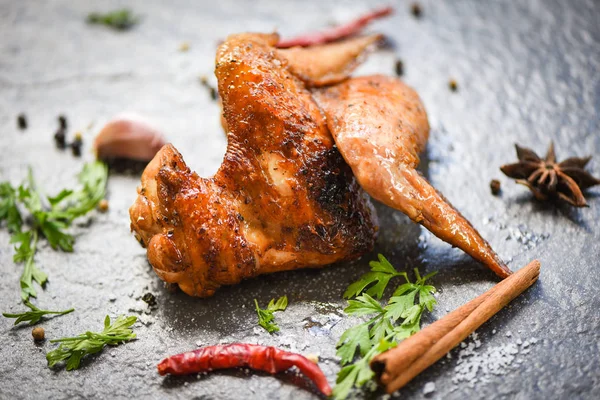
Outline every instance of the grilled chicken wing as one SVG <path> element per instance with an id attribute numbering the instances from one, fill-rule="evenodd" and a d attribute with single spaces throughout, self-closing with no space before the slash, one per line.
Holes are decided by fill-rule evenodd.
<path id="1" fill-rule="evenodd" d="M 376 218 L 369 200 L 354 178 L 351 171 L 335 147 L 324 117 L 303 83 L 289 71 L 286 60 L 273 47 L 278 41 L 277 35 L 243 34 L 232 36 L 221 45 L 217 54 L 216 72 L 228 133 L 228 146 L 222 165 L 213 178 L 202 178 L 191 172 L 178 152 L 170 145 L 164 146 L 144 171 L 138 198 L 130 210 L 131 225 L 142 245 L 147 247 L 148 258 L 158 275 L 167 282 L 178 283 L 183 291 L 194 296 L 211 296 L 220 285 L 235 284 L 242 279 L 260 274 L 305 267 L 319 267 L 339 261 L 358 257 L 372 248 L 376 234 Z"/>
<path id="2" fill-rule="evenodd" d="M 469 222 L 438 193 L 415 169 L 419 162 L 419 154 L 425 147 L 429 132 L 429 126 L 424 108 L 417 94 L 399 80 L 382 76 L 368 76 L 350 79 L 340 84 L 314 92 L 314 97 L 326 115 L 329 128 L 340 151 L 351 168 L 360 185 L 374 198 L 403 212 L 414 221 L 423 225 L 441 239 L 461 249 L 490 268 L 500 277 L 507 277 L 511 272 Z"/>

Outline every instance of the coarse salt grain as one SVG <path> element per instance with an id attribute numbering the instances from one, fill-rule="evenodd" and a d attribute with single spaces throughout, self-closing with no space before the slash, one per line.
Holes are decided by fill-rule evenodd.
<path id="1" fill-rule="evenodd" d="M 436 391 L 435 383 L 433 382 L 427 382 L 424 387 L 423 389 L 423 393 L 424 395 L 428 395 Z"/>

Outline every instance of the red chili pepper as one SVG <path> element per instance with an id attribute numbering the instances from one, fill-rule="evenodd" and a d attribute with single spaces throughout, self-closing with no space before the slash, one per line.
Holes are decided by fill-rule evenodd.
<path id="1" fill-rule="evenodd" d="M 264 371 L 273 374 L 284 371 L 295 366 L 314 383 L 319 390 L 327 396 L 331 395 L 332 390 L 319 366 L 301 355 L 270 347 L 252 344 L 233 343 L 235 344 L 209 346 L 192 351 L 175 355 L 162 360 L 158 365 L 158 371 L 160 375 L 170 374 L 175 375 L 184 375 L 222 369 L 241 367 L 248 367 L 255 370 Z"/>
<path id="2" fill-rule="evenodd" d="M 342 25 L 338 26 L 319 32 L 305 34 L 289 39 L 280 40 L 276 47 L 280 48 L 287 48 L 295 46 L 300 46 L 304 47 L 332 42 L 355 34 L 359 32 L 373 20 L 389 15 L 393 12 L 393 8 L 390 6 L 374 10 L 354 20 Z"/>

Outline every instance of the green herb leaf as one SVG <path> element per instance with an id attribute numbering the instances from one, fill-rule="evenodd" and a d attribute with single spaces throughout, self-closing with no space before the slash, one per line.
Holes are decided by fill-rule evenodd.
<path id="1" fill-rule="evenodd" d="M 130 10 L 126 9 L 120 9 L 111 12 L 105 13 L 90 13 L 87 18 L 87 22 L 93 24 L 102 24 L 117 30 L 127 30 L 134 26 L 139 21 L 138 17 L 133 15 Z"/>
<path id="2" fill-rule="evenodd" d="M 56 196 L 48 199 L 52 205 L 52 209 L 48 217 L 51 219 L 64 221 L 69 224 L 75 219 L 86 214 L 95 208 L 101 200 L 105 197 L 105 193 L 108 176 L 108 168 L 103 162 L 99 161 L 86 163 L 78 176 L 79 181 L 82 187 L 79 191 L 64 190 Z"/>
<path id="3" fill-rule="evenodd" d="M 107 165 L 99 161 L 85 164 L 78 177 L 82 188 L 78 190 L 63 190 L 56 196 L 47 198 L 51 209 L 44 209 L 42 200 L 44 196 L 38 190 L 31 169 L 28 178 L 28 186 L 20 186 L 19 191 L 19 197 L 34 218 L 35 225 L 47 240 L 53 249 L 61 249 L 68 252 L 72 252 L 75 239 L 72 235 L 64 232 L 76 218 L 84 215 L 95 208 L 104 197 L 108 175 Z"/>
<path id="4" fill-rule="evenodd" d="M 6 219 L 9 232 L 20 232 L 23 221 L 17 205 L 18 193 L 17 189 L 12 187 L 9 182 L 2 182 L 0 185 L 0 223 Z"/>
<path id="5" fill-rule="evenodd" d="M 63 190 L 53 197 L 47 197 L 42 194 L 35 181 L 31 168 L 29 168 L 27 180 L 16 189 L 6 182 L 0 183 L 0 222 L 6 219 L 8 229 L 12 234 L 10 242 L 15 244 L 15 254 L 13 258 L 16 263 L 24 262 L 25 266 L 20 279 L 21 291 L 21 296 L 24 302 L 37 295 L 34 284 L 44 285 L 49 277 L 35 265 L 34 260 L 39 235 L 45 237 L 52 248 L 67 251 L 73 251 L 74 237 L 64 231 L 70 226 L 74 219 L 83 215 L 95 208 L 98 203 L 104 198 L 108 174 L 107 166 L 99 161 L 85 164 L 78 177 L 82 188 L 78 190 Z M 25 208 L 32 216 L 28 221 L 32 221 L 30 230 L 22 232 L 23 222 L 19 209 L 19 205 Z"/>
<path id="6" fill-rule="evenodd" d="M 73 312 L 74 310 L 73 308 L 66 310 L 62 311 L 58 311 L 42 310 L 38 308 L 32 304 L 28 301 L 24 301 L 24 304 L 32 310 L 20 313 L 2 313 L 3 316 L 7 318 L 16 318 L 14 325 L 16 325 L 22 322 L 29 322 L 30 325 L 33 325 L 39 322 L 43 316 L 48 315 L 64 315 Z"/>
<path id="7" fill-rule="evenodd" d="M 81 335 L 74 337 L 51 340 L 52 343 L 61 343 L 58 348 L 46 354 L 48 365 L 51 368 L 62 361 L 67 360 L 66 365 L 66 370 L 72 370 L 78 368 L 83 357 L 89 354 L 99 353 L 107 345 L 117 345 L 135 339 L 136 336 L 130 328 L 138 319 L 134 316 L 119 316 L 111 326 L 110 321 L 110 317 L 106 316 L 105 323 L 103 331 L 99 333 L 88 331 Z"/>
<path id="8" fill-rule="evenodd" d="M 254 299 L 256 309 L 258 317 L 258 324 L 270 333 L 273 333 L 279 331 L 279 328 L 275 322 L 274 324 L 274 312 L 279 311 L 284 311 L 287 307 L 288 303 L 287 296 L 281 296 L 275 303 L 275 299 L 272 299 L 265 310 L 260 308 L 256 299 Z"/>
<path id="9" fill-rule="evenodd" d="M 33 230 L 14 234 L 11 238 L 11 243 L 18 243 L 19 245 L 15 247 L 15 254 L 12 259 L 17 263 L 24 262 L 25 266 L 20 279 L 21 293 L 21 297 L 24 302 L 28 301 L 30 297 L 37 297 L 37 293 L 34 286 L 34 281 L 43 286 L 48 279 L 47 274 L 42 271 L 35 265 L 34 260 L 38 238 L 37 231 Z"/>
<path id="10" fill-rule="evenodd" d="M 359 324 L 345 331 L 337 344 L 337 354 L 340 358 L 343 367 L 338 375 L 333 393 L 334 399 L 345 399 L 352 389 L 363 385 L 373 377 L 373 372 L 369 366 L 371 359 L 382 352 L 397 345 L 398 342 L 409 337 L 420 329 L 421 317 L 425 309 L 431 311 L 436 303 L 434 286 L 424 284 L 435 272 L 422 277 L 415 268 L 416 281 L 411 283 L 406 273 L 397 272 L 381 254 L 379 260 L 371 263 L 371 272 L 363 275 L 359 281 L 352 284 L 345 293 L 345 297 L 363 294 L 348 302 L 348 307 L 344 310 L 347 314 L 355 316 L 370 316 L 370 320 Z M 372 296 L 381 297 L 390 279 L 396 276 L 403 276 L 407 282 L 399 286 L 384 307 Z M 358 352 L 360 359 L 355 361 Z M 363 290 L 373 284 L 367 291 Z"/>
<path id="11" fill-rule="evenodd" d="M 412 289 L 410 292 L 402 295 L 396 296 L 391 297 L 388 304 L 385 308 L 386 316 L 395 322 L 410 308 L 414 305 L 414 302 L 417 291 Z"/>
<path id="12" fill-rule="evenodd" d="M 345 331 L 340 338 L 337 344 L 337 348 L 336 355 L 341 358 L 342 365 L 350 363 L 355 357 L 357 350 L 361 353 L 358 354 L 364 355 L 371 346 L 371 343 L 369 329 L 369 322 L 357 325 Z"/>
<path id="13" fill-rule="evenodd" d="M 355 297 L 364 291 L 368 287 L 365 294 L 381 299 L 383 293 L 389 282 L 394 277 L 399 276 L 403 276 L 407 277 L 406 273 L 399 273 L 382 254 L 378 254 L 379 261 L 371 261 L 369 264 L 372 271 L 365 274 L 356 282 L 355 282 L 348 287 L 343 296 L 345 298 Z"/>

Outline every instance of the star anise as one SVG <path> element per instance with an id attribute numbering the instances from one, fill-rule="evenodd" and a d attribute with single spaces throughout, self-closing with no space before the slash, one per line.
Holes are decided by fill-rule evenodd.
<path id="1" fill-rule="evenodd" d="M 547 200 L 551 198 L 559 198 L 577 207 L 586 207 L 587 203 L 581 191 L 600 183 L 600 179 L 594 177 L 584 169 L 586 165 L 590 160 L 591 156 L 583 158 L 571 157 L 557 164 L 553 143 L 551 142 L 545 158 L 541 159 L 535 152 L 529 149 L 515 145 L 519 162 L 505 165 L 500 168 L 503 173 L 509 177 L 515 179 L 517 183 L 527 186 L 533 193 L 538 200 Z"/>

